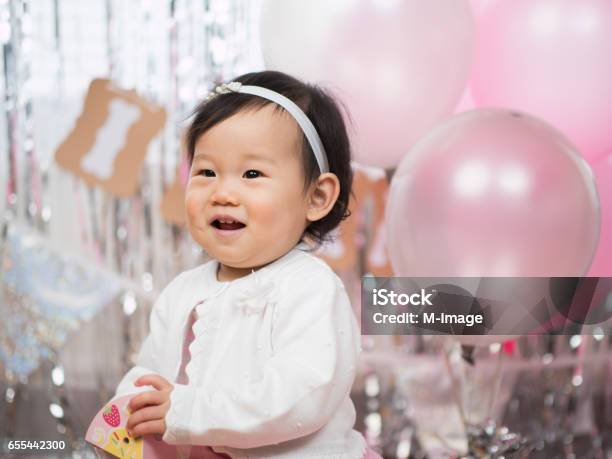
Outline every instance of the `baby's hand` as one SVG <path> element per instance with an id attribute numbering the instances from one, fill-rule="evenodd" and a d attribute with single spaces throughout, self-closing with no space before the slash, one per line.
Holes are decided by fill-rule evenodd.
<path id="1" fill-rule="evenodd" d="M 140 393 L 132 398 L 128 404 L 128 408 L 131 413 L 126 426 L 129 434 L 133 437 L 138 437 L 145 434 L 155 434 L 164 435 L 166 428 L 165 417 L 170 408 L 170 394 L 175 387 L 161 376 L 154 374 L 142 376 L 133 383 L 137 386 L 146 385 L 153 385 L 157 390 Z"/>

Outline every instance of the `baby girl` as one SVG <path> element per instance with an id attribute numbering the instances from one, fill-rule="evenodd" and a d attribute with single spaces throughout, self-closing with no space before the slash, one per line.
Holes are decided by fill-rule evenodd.
<path id="1" fill-rule="evenodd" d="M 197 108 L 186 138 L 191 169 L 185 197 L 189 233 L 213 260 L 179 275 L 163 290 L 150 315 L 150 330 L 134 366 L 121 380 L 116 395 L 138 393 L 131 400 L 127 427 L 132 436 L 155 434 L 171 445 L 206 445 L 211 457 L 252 458 L 348 458 L 379 457 L 367 448 L 363 436 L 353 429 L 356 411 L 349 395 L 360 349 L 360 332 L 343 284 L 331 269 L 311 253 L 347 215 L 352 179 L 349 142 L 343 118 L 334 100 L 324 90 L 279 72 L 268 71 L 246 74 L 220 87 Z"/>

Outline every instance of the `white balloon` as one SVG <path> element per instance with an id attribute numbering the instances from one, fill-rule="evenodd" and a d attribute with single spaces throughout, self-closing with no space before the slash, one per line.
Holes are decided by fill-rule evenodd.
<path id="1" fill-rule="evenodd" d="M 347 105 L 353 122 L 351 136 L 356 160 L 362 163 L 387 168 L 396 166 L 415 141 L 454 109 L 466 85 L 473 51 L 473 22 L 468 0 L 308 0 L 266 0 L 263 4 L 261 20 L 261 38 L 264 60 L 268 69 L 279 70 L 309 81 L 326 84 Z"/>

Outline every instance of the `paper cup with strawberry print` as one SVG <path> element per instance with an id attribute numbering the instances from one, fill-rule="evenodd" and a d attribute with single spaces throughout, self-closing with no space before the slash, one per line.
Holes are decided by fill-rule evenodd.
<path id="1" fill-rule="evenodd" d="M 135 394 L 129 394 L 110 401 L 96 414 L 87 431 L 85 439 L 96 447 L 95 451 L 99 458 L 110 459 L 117 457 L 123 459 L 208 459 L 229 457 L 224 455 L 213 452 L 209 447 L 184 445 L 179 447 L 167 444 L 157 436 L 147 435 L 135 438 L 128 435 L 126 427 L 129 414 L 128 403 Z"/>
<path id="2" fill-rule="evenodd" d="M 95 416 L 88 429 L 84 439 L 101 450 L 96 450 L 100 458 L 116 457 L 124 459 L 152 459 L 173 458 L 177 457 L 177 448 L 149 435 L 135 438 L 128 434 L 126 427 L 129 414 L 128 404 L 134 393 L 113 400 L 107 403 Z"/>

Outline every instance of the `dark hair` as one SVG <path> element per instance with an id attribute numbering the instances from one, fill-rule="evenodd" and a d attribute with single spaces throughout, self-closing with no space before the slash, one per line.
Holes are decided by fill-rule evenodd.
<path id="1" fill-rule="evenodd" d="M 329 232 L 351 214 L 348 208 L 353 176 L 351 166 L 350 144 L 345 124 L 337 103 L 332 96 L 319 86 L 305 83 L 284 73 L 276 71 L 263 71 L 245 74 L 233 80 L 243 84 L 264 87 L 279 93 L 290 99 L 299 106 L 313 124 L 319 135 L 327 155 L 330 171 L 338 177 L 340 185 L 340 192 L 337 200 L 330 212 L 323 218 L 308 225 L 303 236 L 307 236 L 319 244 L 330 240 Z M 190 165 L 193 160 L 195 146 L 199 138 L 212 127 L 242 110 L 249 109 L 258 109 L 272 103 L 270 100 L 254 95 L 230 92 L 218 95 L 210 100 L 201 102 L 195 109 L 193 113 L 194 118 L 186 133 L 186 145 Z M 301 151 L 304 175 L 304 185 L 305 189 L 319 177 L 319 170 L 312 150 L 306 138 L 303 134 Z M 275 105 L 278 110 L 285 111 L 281 106 Z"/>

